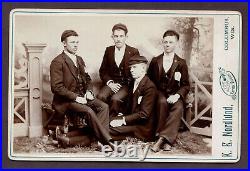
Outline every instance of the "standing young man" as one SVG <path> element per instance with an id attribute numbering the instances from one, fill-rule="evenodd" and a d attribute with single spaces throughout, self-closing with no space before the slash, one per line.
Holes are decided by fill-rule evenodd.
<path id="1" fill-rule="evenodd" d="M 164 53 L 163 53 L 157 57 L 153 58 L 151 62 L 148 70 L 148 74 L 150 78 L 155 84 L 157 86 L 158 92 L 157 111 L 158 123 L 156 131 L 156 136 L 158 139 L 154 145 L 152 149 L 155 153 L 162 149 L 165 150 L 171 150 L 171 147 L 176 139 L 178 132 L 184 107 L 185 98 L 190 88 L 189 83 L 188 69 L 185 60 L 179 57 L 175 52 L 176 47 L 178 44 L 179 38 L 179 34 L 173 30 L 169 30 L 164 33 L 162 42 L 164 49 Z"/>
<path id="2" fill-rule="evenodd" d="M 127 45 L 126 44 L 128 30 L 126 25 L 120 23 L 113 26 L 112 31 L 112 38 L 115 45 L 106 48 L 105 52 L 101 66 L 99 70 L 100 77 L 104 85 L 100 91 L 97 97 L 103 101 L 110 104 L 110 115 L 116 116 L 119 108 L 122 102 L 128 94 L 128 87 L 130 84 L 132 79 L 129 71 L 128 62 L 131 57 L 135 55 L 139 55 L 139 51 L 137 49 Z"/>

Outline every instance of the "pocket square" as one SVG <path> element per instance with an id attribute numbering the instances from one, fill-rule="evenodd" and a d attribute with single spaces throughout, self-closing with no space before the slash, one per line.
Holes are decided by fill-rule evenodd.
<path id="1" fill-rule="evenodd" d="M 181 73 L 179 72 L 175 72 L 175 76 L 174 77 L 176 81 L 180 81 L 181 77 Z"/>

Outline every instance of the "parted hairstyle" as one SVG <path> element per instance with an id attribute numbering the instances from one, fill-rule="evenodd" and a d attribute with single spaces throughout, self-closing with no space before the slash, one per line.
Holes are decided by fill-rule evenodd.
<path id="1" fill-rule="evenodd" d="M 163 34 L 163 38 L 167 37 L 168 36 L 174 36 L 178 39 L 176 40 L 179 40 L 179 35 L 176 31 L 172 30 L 168 30 Z"/>

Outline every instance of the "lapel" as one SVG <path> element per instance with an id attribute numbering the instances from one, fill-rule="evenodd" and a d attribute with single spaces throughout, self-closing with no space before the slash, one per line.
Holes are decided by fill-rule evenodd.
<path id="1" fill-rule="evenodd" d="M 130 53 L 129 49 L 127 45 L 124 46 L 126 46 L 125 49 L 124 55 L 122 60 L 119 66 L 120 67 L 125 66 L 123 65 L 129 63 L 127 62 L 129 57 L 130 57 Z"/>
<path id="2" fill-rule="evenodd" d="M 77 59 L 80 73 L 83 75 L 84 75 L 85 71 L 85 63 L 84 63 L 82 59 L 81 61 L 81 57 L 77 56 L 76 55 Z"/>
<path id="3" fill-rule="evenodd" d="M 177 67 L 179 63 L 178 56 L 175 54 L 174 56 L 173 63 L 170 69 L 170 76 L 169 83 L 171 81 Z"/>
<path id="4" fill-rule="evenodd" d="M 164 53 L 162 53 L 159 57 L 157 62 L 158 66 L 158 80 L 160 80 L 161 74 L 162 76 L 163 66 L 163 59 Z"/>
<path id="5" fill-rule="evenodd" d="M 147 78 L 145 75 L 140 82 L 138 86 L 133 94 L 133 102 L 132 111 L 134 111 L 137 105 L 139 96 L 141 95 L 141 90 L 142 92 L 143 87 L 146 83 Z"/>
<path id="6" fill-rule="evenodd" d="M 73 76 L 77 79 L 77 74 L 74 68 L 75 67 L 73 62 L 63 51 L 63 57 L 67 65 Z"/>
<path id="7" fill-rule="evenodd" d="M 112 46 L 111 51 L 110 55 L 111 53 L 110 57 L 110 61 L 111 65 L 113 62 L 115 66 L 116 65 L 118 67 L 115 61 L 115 46 L 113 46 Z"/>

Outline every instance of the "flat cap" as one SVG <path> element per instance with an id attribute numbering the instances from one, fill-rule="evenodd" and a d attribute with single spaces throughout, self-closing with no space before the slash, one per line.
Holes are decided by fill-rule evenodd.
<path id="1" fill-rule="evenodd" d="M 79 35 L 75 32 L 77 31 L 71 30 L 66 30 L 62 33 L 61 38 L 61 42 L 62 42 L 68 37 L 73 36 L 77 36 Z"/>
<path id="2" fill-rule="evenodd" d="M 119 29 L 124 30 L 125 34 L 127 34 L 128 30 L 126 26 L 127 25 L 125 25 L 121 23 L 117 23 L 119 24 L 115 24 L 112 29 L 112 32 L 114 32 L 114 30 L 118 30 Z"/>
<path id="3" fill-rule="evenodd" d="M 144 56 L 136 55 L 135 55 L 131 57 L 128 63 L 130 65 L 138 64 L 141 63 L 145 63 L 145 65 L 148 61 Z"/>

